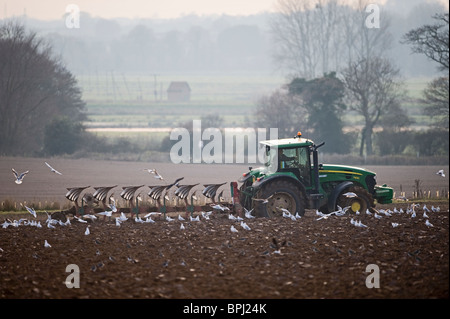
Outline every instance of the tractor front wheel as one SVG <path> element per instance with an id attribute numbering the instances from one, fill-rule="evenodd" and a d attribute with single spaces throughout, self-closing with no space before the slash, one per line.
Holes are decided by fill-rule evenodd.
<path id="1" fill-rule="evenodd" d="M 264 186 L 258 193 L 258 199 L 268 199 L 267 204 L 260 201 L 255 201 L 254 204 L 256 214 L 261 217 L 270 217 L 282 216 L 283 210 L 284 209 L 288 210 L 291 214 L 295 215 L 297 213 L 301 216 L 303 216 L 305 212 L 305 207 L 306 203 L 305 196 L 299 188 L 290 182 L 281 180 L 282 181 L 274 181 Z"/>

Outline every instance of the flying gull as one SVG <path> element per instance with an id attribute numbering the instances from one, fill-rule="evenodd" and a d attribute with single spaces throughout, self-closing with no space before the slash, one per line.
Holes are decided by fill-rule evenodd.
<path id="1" fill-rule="evenodd" d="M 59 175 L 62 175 L 62 173 L 61 173 L 55 169 L 49 164 L 46 162 L 45 163 L 51 170 L 53 172 Z"/>
<path id="2" fill-rule="evenodd" d="M 29 173 L 29 171 L 28 170 L 20 174 L 18 174 L 18 172 L 13 168 L 12 167 L 12 171 L 14 174 L 16 179 L 15 182 L 16 184 L 20 184 L 22 183 L 25 176 L 25 175 Z"/>

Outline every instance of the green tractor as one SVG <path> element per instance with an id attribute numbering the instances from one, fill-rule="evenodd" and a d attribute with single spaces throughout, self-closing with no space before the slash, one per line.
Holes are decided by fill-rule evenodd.
<path id="1" fill-rule="evenodd" d="M 349 207 L 350 212 L 365 212 L 374 208 L 376 203 L 385 204 L 392 202 L 393 194 L 393 189 L 385 185 L 381 186 L 376 184 L 375 173 L 362 168 L 339 165 L 318 164 L 318 148 L 324 144 L 315 145 L 313 141 L 302 137 L 300 132 L 293 138 L 270 140 L 260 142 L 265 148 L 266 161 L 264 167 L 251 168 L 237 181 L 242 183 L 239 189 L 239 201 L 242 206 L 249 210 L 253 208 L 257 216 L 264 217 L 271 217 L 281 215 L 285 209 L 294 214 L 304 215 L 306 209 L 317 209 L 325 214 L 338 210 L 338 205 L 342 208 Z"/>

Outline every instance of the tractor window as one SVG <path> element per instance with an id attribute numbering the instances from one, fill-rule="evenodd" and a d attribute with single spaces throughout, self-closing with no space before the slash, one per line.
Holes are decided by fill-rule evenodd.
<path id="1" fill-rule="evenodd" d="M 276 172 L 277 170 L 278 161 L 277 158 L 277 148 L 272 148 L 268 146 L 266 147 L 265 160 L 265 166 L 267 167 L 270 174 Z"/>
<path id="2" fill-rule="evenodd" d="M 297 178 L 303 182 L 305 186 L 311 186 L 311 177 L 310 173 L 311 171 L 309 151 L 307 147 L 298 147 L 296 148 L 279 149 L 279 162 L 278 171 L 285 172 L 292 172 Z"/>

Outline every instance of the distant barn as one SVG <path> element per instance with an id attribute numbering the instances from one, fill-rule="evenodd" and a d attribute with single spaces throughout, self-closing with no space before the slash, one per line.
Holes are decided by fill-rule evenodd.
<path id="1" fill-rule="evenodd" d="M 173 81 L 175 82 L 171 82 L 167 90 L 167 95 L 169 103 L 170 102 L 186 102 L 190 100 L 190 97 L 191 89 L 188 83 L 184 81 Z"/>

